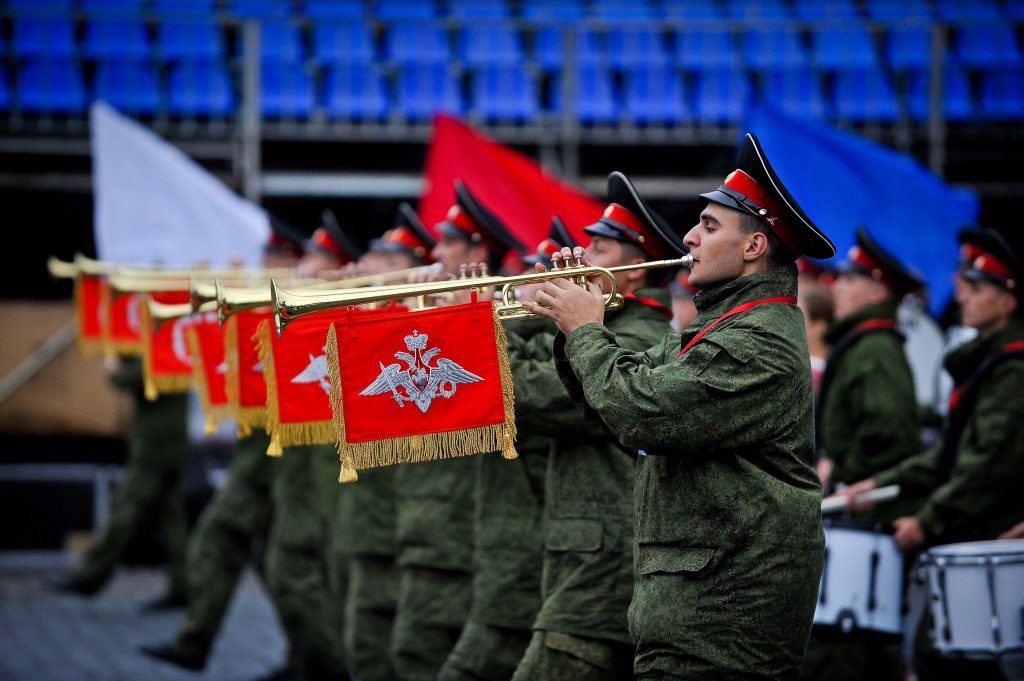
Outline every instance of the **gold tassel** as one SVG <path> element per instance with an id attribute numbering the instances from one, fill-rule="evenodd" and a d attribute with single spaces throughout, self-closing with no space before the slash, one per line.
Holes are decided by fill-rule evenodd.
<path id="1" fill-rule="evenodd" d="M 283 449 L 280 440 L 276 436 L 272 436 L 269 442 L 266 454 L 268 456 L 277 458 L 283 456 Z"/>
<path id="2" fill-rule="evenodd" d="M 339 477 L 340 483 L 354 482 L 358 479 L 351 453 L 345 446 L 345 424 L 343 410 L 343 403 L 336 329 L 333 323 L 329 326 L 326 342 L 326 350 L 330 387 L 329 397 L 332 410 L 333 422 L 337 438 L 337 444 L 341 466 Z"/>
<path id="3" fill-rule="evenodd" d="M 503 326 L 495 311 L 494 315 L 495 335 L 500 374 L 501 378 L 505 420 L 504 424 L 501 451 L 503 458 L 509 460 L 516 459 L 518 455 L 515 445 L 517 434 L 517 428 L 515 420 L 515 403 L 513 379 L 507 349 L 507 337 Z"/>

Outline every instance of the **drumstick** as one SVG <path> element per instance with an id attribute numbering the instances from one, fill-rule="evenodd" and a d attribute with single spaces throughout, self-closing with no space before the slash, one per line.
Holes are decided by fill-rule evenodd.
<path id="1" fill-rule="evenodd" d="M 886 502 L 898 498 L 900 491 L 899 485 L 890 485 L 879 488 L 857 495 L 856 499 L 863 501 L 870 501 L 874 503 Z M 821 514 L 828 514 L 839 513 L 846 509 L 847 503 L 847 497 L 835 495 L 821 501 Z"/>

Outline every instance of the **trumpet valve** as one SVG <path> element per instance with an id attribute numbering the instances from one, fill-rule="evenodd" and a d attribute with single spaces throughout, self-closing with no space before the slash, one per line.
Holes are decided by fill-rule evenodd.
<path id="1" fill-rule="evenodd" d="M 556 251 L 551 257 L 552 265 L 552 272 L 560 269 L 561 256 L 560 252 Z"/>

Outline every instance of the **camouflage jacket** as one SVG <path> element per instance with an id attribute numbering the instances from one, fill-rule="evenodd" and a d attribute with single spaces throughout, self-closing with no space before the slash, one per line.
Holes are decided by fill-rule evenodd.
<path id="1" fill-rule="evenodd" d="M 540 607 L 541 571 L 543 556 L 543 520 L 544 478 L 552 438 L 535 434 L 529 424 L 528 412 L 532 393 L 545 389 L 544 381 L 536 379 L 534 363 L 551 366 L 551 344 L 556 327 L 546 320 L 523 320 L 506 323 L 506 330 L 516 401 L 519 435 L 516 445 L 519 456 L 516 460 L 505 460 L 497 452 L 476 458 L 473 579 L 470 620 L 499 627 L 530 629 Z M 526 359 L 520 353 L 526 348 L 541 350 L 536 356 L 529 352 Z"/>
<path id="2" fill-rule="evenodd" d="M 812 381 L 802 315 L 796 305 L 764 304 L 721 321 L 680 358 L 680 347 L 725 313 L 753 300 L 796 295 L 796 266 L 785 266 L 746 276 L 695 296 L 698 315 L 682 335 L 670 334 L 658 345 L 642 353 L 625 349 L 607 329 L 592 323 L 576 330 L 560 352 L 556 339 L 556 361 L 569 392 L 581 398 L 631 452 L 639 451 L 634 514 L 636 591 L 630 607 L 630 630 L 638 643 L 636 672 L 660 670 L 691 678 L 794 678 L 800 668 L 813 614 L 824 544 L 820 512 L 821 488 L 812 465 L 814 448 Z"/>
<path id="3" fill-rule="evenodd" d="M 896 330 L 896 304 L 888 302 L 869 306 L 833 324 L 825 338 L 832 348 L 821 386 L 816 413 L 819 452 L 829 457 L 833 463 L 832 482 L 850 484 L 896 464 L 921 450 L 920 423 L 912 374 L 903 347 L 903 339 Z M 916 508 L 914 499 L 904 499 L 883 505 L 857 516 L 869 521 L 889 521 Z M 893 324 L 892 328 L 863 328 L 874 319 Z"/>
<path id="4" fill-rule="evenodd" d="M 972 382 L 973 399 L 962 400 L 950 414 L 950 423 L 956 418 L 956 428 L 947 425 L 946 442 L 873 476 L 877 485 L 900 484 L 905 494 L 924 493 L 928 495 L 915 514 L 925 532 L 929 545 L 962 541 L 992 539 L 1024 518 L 1024 508 L 1019 495 L 1024 483 L 1024 377 L 1024 359 L 1018 354 L 982 373 L 978 372 L 987 361 L 1000 354 L 1009 343 L 1024 340 L 1024 322 L 1015 319 L 1007 327 L 988 337 L 979 338 L 953 351 L 944 363 L 958 386 Z"/>
<path id="5" fill-rule="evenodd" d="M 621 446 L 608 432 L 584 421 L 584 416 L 562 386 L 554 364 L 537 352 L 527 367 L 519 367 L 523 375 L 529 375 L 531 390 L 522 397 L 529 403 L 529 412 L 523 406 L 523 427 L 557 437 L 549 458 L 545 492 L 544 529 L 543 603 L 533 628 L 630 644 L 626 614 L 632 594 L 632 509 L 636 453 Z M 606 316 L 606 326 L 600 328 L 624 347 L 640 350 L 658 341 L 669 329 L 669 296 L 666 290 L 643 289 L 636 296 L 652 301 L 650 305 L 628 299 L 623 308 Z"/>
<path id="6" fill-rule="evenodd" d="M 338 516 L 335 520 L 334 543 L 351 555 L 374 556 L 394 556 L 396 523 L 395 500 L 395 486 L 396 466 L 360 471 L 358 483 L 347 485 L 339 503 Z"/>

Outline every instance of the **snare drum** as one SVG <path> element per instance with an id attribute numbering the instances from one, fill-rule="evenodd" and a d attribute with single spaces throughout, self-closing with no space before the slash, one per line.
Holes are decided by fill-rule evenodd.
<path id="1" fill-rule="evenodd" d="M 825 556 L 818 601 L 813 622 L 817 629 L 845 634 L 867 633 L 877 636 L 897 638 L 902 636 L 901 613 L 904 574 L 902 553 L 897 549 L 890 532 L 879 526 L 848 520 L 825 520 Z"/>
<path id="2" fill-rule="evenodd" d="M 1024 539 L 1018 540 L 967 542 L 931 548 L 923 559 L 928 575 L 935 647 L 941 654 L 990 659 L 1008 651 L 1024 650 L 1022 623 L 1024 616 Z"/>

